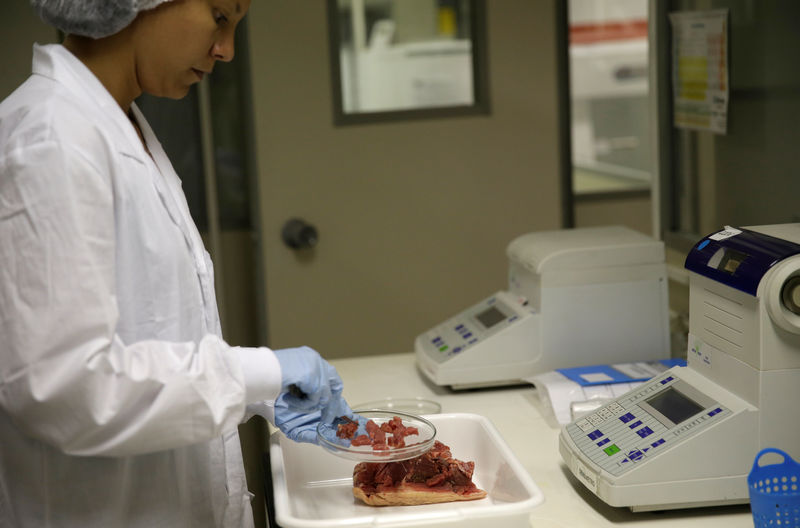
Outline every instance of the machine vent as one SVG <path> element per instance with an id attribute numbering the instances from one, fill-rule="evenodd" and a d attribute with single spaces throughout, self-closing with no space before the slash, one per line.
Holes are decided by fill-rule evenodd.
<path id="1" fill-rule="evenodd" d="M 741 303 L 713 291 L 706 289 L 707 294 L 702 307 L 702 326 L 708 340 L 721 350 L 736 355 L 740 352 L 744 345 L 744 338 L 745 310 Z"/>

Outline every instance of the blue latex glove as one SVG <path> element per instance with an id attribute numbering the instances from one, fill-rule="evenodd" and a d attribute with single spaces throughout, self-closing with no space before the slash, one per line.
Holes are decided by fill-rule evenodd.
<path id="1" fill-rule="evenodd" d="M 336 419 L 342 416 L 346 416 L 357 421 L 366 423 L 366 420 L 354 414 L 344 399 L 339 396 L 335 397 L 327 407 L 313 411 L 299 410 L 291 407 L 290 400 L 292 396 L 288 393 L 282 393 L 276 401 L 274 406 L 275 416 L 275 425 L 292 441 L 318 444 L 317 427 L 321 422 L 329 425 L 321 430 L 327 441 L 344 445 L 349 445 L 349 440 L 341 439 L 336 436 L 338 424 L 344 421 Z"/>
<path id="2" fill-rule="evenodd" d="M 289 393 L 284 398 L 288 407 L 294 410 L 302 410 L 313 411 L 326 407 L 334 395 L 341 395 L 343 384 L 335 368 L 326 361 L 315 351 L 308 347 L 299 347 L 274 351 L 281 367 L 282 381 L 282 393 L 289 392 L 290 385 L 297 387 L 304 394 L 300 395 Z"/>
<path id="3" fill-rule="evenodd" d="M 332 423 L 339 416 L 353 417 L 353 412 L 341 395 L 343 384 L 336 370 L 315 351 L 309 347 L 275 350 L 276 356 L 281 366 L 282 374 L 282 391 L 275 403 L 275 425 L 290 439 L 298 442 L 319 443 L 316 432 L 319 422 Z M 302 394 L 293 393 L 289 388 L 293 386 L 300 390 Z"/>
<path id="4" fill-rule="evenodd" d="M 352 410 L 343 397 L 342 399 L 340 392 L 332 397 L 328 404 L 322 409 L 321 419 L 327 423 L 331 423 L 340 417 L 345 416 L 351 419 L 354 419 L 354 414 Z"/>
<path id="5" fill-rule="evenodd" d="M 311 411 L 295 411 L 290 408 L 286 401 L 288 393 L 282 393 L 275 402 L 274 413 L 275 411 L 275 425 L 291 440 L 298 442 L 311 443 L 318 444 L 317 431 L 317 427 L 320 421 L 321 415 L 321 410 Z"/>

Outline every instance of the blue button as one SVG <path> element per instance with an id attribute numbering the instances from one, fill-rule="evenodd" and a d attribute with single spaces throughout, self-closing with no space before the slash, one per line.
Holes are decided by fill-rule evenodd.
<path id="1" fill-rule="evenodd" d="M 632 424 L 629 425 L 629 428 L 634 429 L 639 426 L 643 424 L 642 423 L 640 420 L 638 420 Z"/>
<path id="2" fill-rule="evenodd" d="M 705 240 L 699 244 L 697 249 L 700 250 L 701 250 L 707 246 L 710 242 L 711 241 L 707 239 Z"/>
<path id="3" fill-rule="evenodd" d="M 460 330 L 464 328 L 464 325 L 462 324 L 460 324 L 455 327 L 456 330 Z"/>
<path id="4" fill-rule="evenodd" d="M 473 344 L 479 340 L 476 338 L 475 338 L 471 340 L 467 343 L 469 344 Z"/>
<path id="5" fill-rule="evenodd" d="M 635 432 L 641 437 L 644 438 L 648 436 L 654 432 L 648 427 L 646 426 Z"/>
<path id="6" fill-rule="evenodd" d="M 610 440 L 609 438 L 605 438 L 599 442 L 597 442 L 597 446 L 600 447 L 609 442 L 610 442 Z"/>
<path id="7" fill-rule="evenodd" d="M 666 442 L 665 441 L 663 438 L 658 440 L 657 441 L 652 443 L 651 446 L 654 448 Z"/>
<path id="8" fill-rule="evenodd" d="M 468 332 L 462 335 L 464 339 L 469 339 L 473 334 L 469 332 Z"/>
<path id="9" fill-rule="evenodd" d="M 591 440 L 595 440 L 605 435 L 600 430 L 595 430 L 593 431 L 587 435 Z"/>
<path id="10" fill-rule="evenodd" d="M 640 450 L 636 449 L 637 450 L 629 451 L 628 456 L 631 460 L 636 461 L 640 460 L 644 455 L 643 454 Z"/>
<path id="11" fill-rule="evenodd" d="M 452 351 L 453 354 L 456 354 L 462 351 L 462 347 L 455 347 Z"/>
<path id="12" fill-rule="evenodd" d="M 626 413 L 626 414 L 619 417 L 619 421 L 620 420 L 624 423 L 626 423 L 636 418 L 635 417 L 632 413 Z"/>

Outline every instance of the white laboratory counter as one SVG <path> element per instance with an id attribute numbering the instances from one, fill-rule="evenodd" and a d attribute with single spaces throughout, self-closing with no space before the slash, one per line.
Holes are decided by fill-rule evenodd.
<path id="1" fill-rule="evenodd" d="M 597 527 L 623 525 L 627 528 L 670 528 L 713 527 L 726 528 L 750 527 L 754 525 L 748 505 L 660 512 L 632 513 L 628 508 L 611 508 L 587 490 L 572 476 L 558 453 L 558 427 L 543 411 L 534 386 L 466 391 L 455 391 L 433 385 L 417 371 L 413 353 L 341 359 L 332 361 L 344 382 L 344 396 L 351 405 L 388 397 L 399 398 L 420 397 L 440 402 L 443 413 L 464 412 L 480 414 L 490 419 L 544 494 L 544 502 L 533 511 L 530 520 L 532 527 L 541 528 L 557 527 L 564 528 Z"/>

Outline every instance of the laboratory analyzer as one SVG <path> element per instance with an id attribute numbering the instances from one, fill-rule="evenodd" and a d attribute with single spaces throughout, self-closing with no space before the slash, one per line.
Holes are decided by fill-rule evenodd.
<path id="1" fill-rule="evenodd" d="M 508 289 L 496 292 L 418 336 L 415 341 L 416 360 L 421 371 L 436 384 L 462 388 L 514 384 L 532 376 L 558 368 L 662 359 L 669 356 L 669 330 L 666 270 L 662 242 L 623 226 L 608 226 L 536 232 L 517 237 L 507 247 L 509 262 Z"/>
<path id="2" fill-rule="evenodd" d="M 668 370 L 591 413 L 561 428 L 559 439 L 560 454 L 575 477 L 607 504 L 645 511 L 749 502 L 747 475 L 759 450 L 767 447 L 778 448 L 800 459 L 800 430 L 797 407 L 800 397 L 800 223 L 739 228 L 727 227 L 700 240 L 690 251 L 684 264 L 689 273 L 690 295 L 689 308 L 688 365 Z"/>

